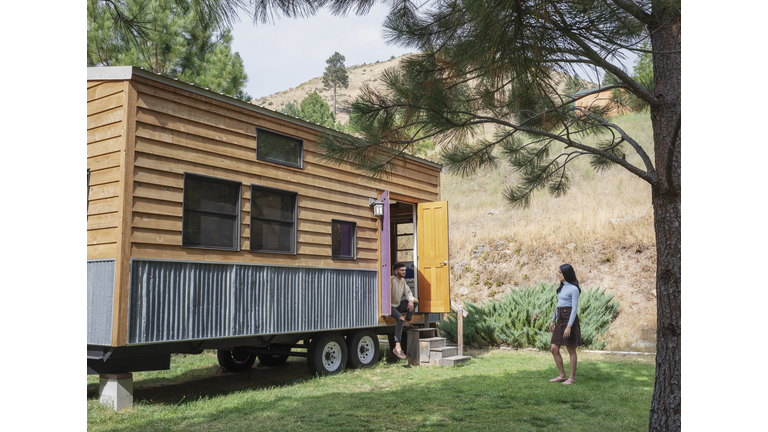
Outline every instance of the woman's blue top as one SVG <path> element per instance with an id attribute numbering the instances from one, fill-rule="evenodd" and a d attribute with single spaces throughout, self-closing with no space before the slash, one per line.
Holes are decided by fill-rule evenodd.
<path id="1" fill-rule="evenodd" d="M 578 287 L 566 281 L 563 282 L 563 286 L 558 295 L 558 300 L 557 307 L 572 307 L 572 309 L 568 323 L 569 327 L 572 325 L 577 315 L 578 301 L 580 292 Z M 557 309 L 555 309 L 554 315 L 552 321 L 555 321 L 557 317 Z"/>

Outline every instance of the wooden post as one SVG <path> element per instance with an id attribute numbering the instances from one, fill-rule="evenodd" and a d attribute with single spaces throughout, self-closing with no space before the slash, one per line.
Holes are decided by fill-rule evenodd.
<path id="1" fill-rule="evenodd" d="M 459 356 L 463 356 L 463 310 L 459 310 L 458 312 L 457 310 L 458 322 L 458 354 Z"/>

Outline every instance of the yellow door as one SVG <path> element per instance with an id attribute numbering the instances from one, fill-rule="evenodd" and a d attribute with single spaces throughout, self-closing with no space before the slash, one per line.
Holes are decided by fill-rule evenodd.
<path id="1" fill-rule="evenodd" d="M 441 313 L 450 312 L 449 279 L 448 247 L 448 209 L 447 200 L 442 202 L 422 203 L 418 204 L 417 217 L 418 286 L 419 302 L 419 312 Z"/>

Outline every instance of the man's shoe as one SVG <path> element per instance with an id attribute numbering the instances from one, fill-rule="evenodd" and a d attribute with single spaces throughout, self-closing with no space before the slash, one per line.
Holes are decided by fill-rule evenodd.
<path id="1" fill-rule="evenodd" d="M 394 354 L 401 359 L 406 359 L 406 355 L 405 354 L 401 349 L 397 348 L 393 349 L 393 351 Z"/>

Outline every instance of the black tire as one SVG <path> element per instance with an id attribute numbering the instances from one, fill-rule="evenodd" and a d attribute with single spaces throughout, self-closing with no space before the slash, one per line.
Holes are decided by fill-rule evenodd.
<path id="1" fill-rule="evenodd" d="M 330 333 L 325 333 L 312 340 L 308 348 L 308 354 L 307 363 L 309 371 L 312 375 L 331 375 L 339 373 L 345 369 L 347 361 L 347 347 L 344 338 L 338 333 L 332 332 Z"/>
<path id="2" fill-rule="evenodd" d="M 260 364 L 269 367 L 273 367 L 278 366 L 286 362 L 289 356 L 290 355 L 284 354 L 279 354 L 261 353 L 257 355 Z M 286 348 L 285 351 L 290 350 L 290 348 Z"/>
<path id="3" fill-rule="evenodd" d="M 375 366 L 379 359 L 380 350 L 378 337 L 375 332 L 369 329 L 362 329 L 354 332 L 347 337 L 348 365 L 351 368 L 366 368 Z"/>
<path id="4" fill-rule="evenodd" d="M 227 371 L 235 373 L 243 372 L 251 369 L 256 359 L 256 355 L 249 351 L 247 347 L 234 347 L 234 350 L 217 350 L 217 358 L 220 366 L 226 369 Z"/>

